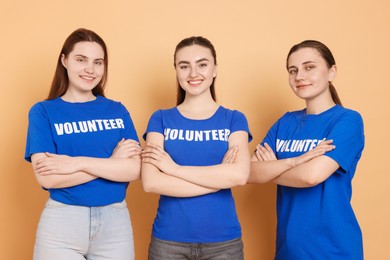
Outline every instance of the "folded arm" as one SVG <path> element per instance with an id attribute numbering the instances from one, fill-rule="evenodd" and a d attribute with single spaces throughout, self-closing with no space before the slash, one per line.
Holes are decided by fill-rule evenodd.
<path id="1" fill-rule="evenodd" d="M 153 143 L 148 143 L 144 151 L 143 161 L 154 165 L 163 172 L 168 175 L 185 180 L 194 184 L 213 189 L 223 189 L 246 184 L 249 175 L 250 159 L 248 148 L 248 134 L 243 131 L 237 131 L 230 135 L 229 140 L 229 146 L 236 151 L 234 162 L 230 163 L 225 163 L 209 166 L 183 166 L 177 165 L 163 149 L 162 147 Z"/>
<path id="2" fill-rule="evenodd" d="M 141 148 L 137 142 L 133 140 L 121 140 L 117 145 L 110 158 L 102 158 L 84 157 L 80 156 L 74 157 L 63 155 L 59 155 L 48 153 L 39 153 L 32 155 L 33 170 L 38 181 L 44 188 L 63 188 L 77 185 L 88 182 L 97 178 L 104 178 L 112 181 L 123 182 L 133 181 L 140 178 L 140 169 L 141 159 L 140 161 Z"/>
<path id="3" fill-rule="evenodd" d="M 251 160 L 251 172 L 249 180 L 250 183 L 265 183 L 273 181 L 274 182 L 282 185 L 295 187 L 296 186 L 305 186 L 309 187 L 318 181 L 324 181 L 331 173 L 328 176 L 328 171 L 322 167 L 323 162 L 326 165 L 330 165 L 328 161 L 329 157 L 323 155 L 327 152 L 336 148 L 332 144 L 333 140 L 326 140 L 322 142 L 315 148 L 307 152 L 300 156 L 284 159 L 277 160 L 277 159 L 273 151 L 269 145 L 265 143 L 264 146 L 258 145 L 254 154 Z M 314 167 L 315 163 L 320 165 L 315 170 L 320 170 L 322 174 L 317 174 L 310 170 L 310 167 Z M 328 159 L 315 159 L 322 157 L 326 157 Z M 326 178 L 320 177 L 317 179 L 315 178 L 319 176 L 327 176 Z M 338 170 L 334 166 L 329 168 L 331 169 Z M 310 162 L 306 167 L 303 166 Z"/>
<path id="4" fill-rule="evenodd" d="M 312 187 L 317 185 L 323 182 L 339 168 L 338 163 L 329 157 L 324 155 L 312 159 L 285 172 L 272 181 L 280 185 L 299 188 Z"/>
<path id="5" fill-rule="evenodd" d="M 192 183 L 182 179 L 172 176 L 168 175 L 163 172 L 158 168 L 154 164 L 147 162 L 148 160 L 143 159 L 141 176 L 142 180 L 143 187 L 146 192 L 150 192 L 158 194 L 176 197 L 190 197 L 202 195 L 212 193 L 218 191 L 218 189 L 214 189 Z M 146 143 L 152 143 L 160 147 L 164 147 L 164 137 L 162 134 L 154 132 L 147 133 Z M 144 152 L 143 157 L 145 157 L 145 150 L 148 148 L 145 148 Z"/>

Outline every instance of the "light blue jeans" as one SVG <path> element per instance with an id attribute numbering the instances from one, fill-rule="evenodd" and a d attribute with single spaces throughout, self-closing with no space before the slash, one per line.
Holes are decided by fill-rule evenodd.
<path id="1" fill-rule="evenodd" d="M 34 260 L 100 260 L 104 259 L 121 260 L 133 260 L 135 256 L 133 234 L 129 212 L 125 201 L 101 207 L 86 207 L 69 205 L 58 202 L 49 198 L 41 215 L 38 227 L 34 249 Z"/>

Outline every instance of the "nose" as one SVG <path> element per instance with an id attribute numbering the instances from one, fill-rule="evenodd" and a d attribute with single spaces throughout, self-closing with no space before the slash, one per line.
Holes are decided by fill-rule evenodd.
<path id="1" fill-rule="evenodd" d="M 190 77 L 194 77 L 193 78 L 197 76 L 198 74 L 196 67 L 192 67 L 190 73 Z"/>
<path id="2" fill-rule="evenodd" d="M 93 65 L 95 65 L 91 62 L 87 62 L 85 66 L 84 71 L 91 74 L 92 72 L 93 74 Z"/>
<path id="3" fill-rule="evenodd" d="M 305 79 L 305 75 L 306 75 L 304 71 L 302 70 L 298 70 L 296 73 L 295 79 L 296 81 L 300 81 Z"/>

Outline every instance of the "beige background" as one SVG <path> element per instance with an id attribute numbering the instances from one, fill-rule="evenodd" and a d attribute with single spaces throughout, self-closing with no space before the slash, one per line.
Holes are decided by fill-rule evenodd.
<path id="1" fill-rule="evenodd" d="M 389 116 L 390 4 L 388 0 L 330 1 L 274 1 L 256 0 L 250 1 L 208 0 L 122 1 L 76 0 L 60 1 L 39 0 L 35 1 L 3 1 L 0 10 L 0 30 L 1 36 L 0 77 L 2 96 L 0 104 L 1 117 L 0 134 L 1 149 L 0 156 L 0 259 L 31 259 L 36 228 L 42 208 L 48 195 L 36 184 L 30 165 L 23 160 L 27 122 L 27 113 L 30 107 L 47 96 L 59 51 L 66 37 L 76 28 L 85 27 L 94 30 L 104 38 L 109 48 L 110 60 L 107 97 L 122 101 L 132 114 L 139 136 L 143 133 L 150 115 L 155 109 L 174 106 L 176 91 L 172 57 L 175 45 L 184 37 L 199 35 L 209 38 L 217 49 L 219 72 L 216 88 L 219 102 L 227 107 L 240 110 L 246 114 L 255 140 L 250 143 L 250 150 L 261 140 L 272 123 L 286 111 L 304 107 L 303 102 L 294 96 L 288 86 L 285 59 L 288 49 L 294 44 L 305 39 L 317 39 L 327 44 L 334 53 L 338 67 L 338 75 L 335 84 L 345 106 L 358 110 L 365 119 L 366 147 L 354 180 L 353 204 L 364 234 L 366 260 L 390 259 L 389 244 L 390 225 L 389 190 L 389 143 L 390 121 Z M 242 225 L 246 260 L 272 259 L 275 239 L 275 185 L 248 185 L 234 189 L 238 212 Z M 146 259 L 152 221 L 156 212 L 157 196 L 143 192 L 140 181 L 130 184 L 127 199 L 132 217 L 136 248 L 136 259 Z"/>

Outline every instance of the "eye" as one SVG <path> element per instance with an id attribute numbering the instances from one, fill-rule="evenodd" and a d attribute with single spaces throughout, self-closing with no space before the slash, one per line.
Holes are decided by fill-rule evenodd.
<path id="1" fill-rule="evenodd" d="M 288 72 L 290 75 L 295 75 L 297 73 L 297 69 L 289 69 Z"/>
<path id="2" fill-rule="evenodd" d="M 187 69 L 189 67 L 186 65 L 182 65 L 178 67 L 183 70 L 183 69 Z"/>
<path id="3" fill-rule="evenodd" d="M 305 70 L 309 71 L 315 68 L 315 66 L 313 65 L 309 65 L 305 67 Z"/>
<path id="4" fill-rule="evenodd" d="M 104 64 L 103 63 L 102 61 L 96 61 L 95 64 L 100 66 Z"/>
<path id="5" fill-rule="evenodd" d="M 198 65 L 202 68 L 209 66 L 208 65 L 207 63 L 206 63 L 202 63 Z"/>
<path id="6" fill-rule="evenodd" d="M 84 62 L 86 60 L 83 58 L 77 58 L 76 61 L 79 62 Z"/>

